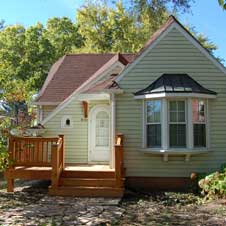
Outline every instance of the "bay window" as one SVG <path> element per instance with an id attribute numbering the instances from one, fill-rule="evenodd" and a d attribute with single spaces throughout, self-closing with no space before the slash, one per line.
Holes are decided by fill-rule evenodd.
<path id="1" fill-rule="evenodd" d="M 145 118 L 144 116 L 145 121 L 144 130 L 145 142 L 144 147 L 149 148 L 158 148 L 161 150 L 182 150 L 189 149 L 206 148 L 207 138 L 207 133 L 206 129 L 207 125 L 207 99 L 187 98 L 182 99 L 178 98 L 169 98 L 167 99 L 163 98 L 161 99 L 152 99 L 144 101 L 145 105 Z"/>

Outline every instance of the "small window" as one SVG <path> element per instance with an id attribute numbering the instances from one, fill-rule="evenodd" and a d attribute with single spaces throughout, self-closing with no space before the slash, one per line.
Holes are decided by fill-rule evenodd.
<path id="1" fill-rule="evenodd" d="M 66 119 L 66 126 L 70 126 L 70 119 Z"/>
<path id="2" fill-rule="evenodd" d="M 151 101 L 147 101 L 146 104 L 146 122 L 147 140 L 147 147 L 161 147 L 161 101 L 159 100 L 153 100 Z"/>
<path id="3" fill-rule="evenodd" d="M 61 122 L 61 128 L 72 128 L 73 126 L 72 120 L 71 116 L 63 116 Z"/>
<path id="4" fill-rule="evenodd" d="M 193 129 L 193 133 L 194 147 L 206 147 L 206 118 L 205 111 L 206 105 L 204 100 L 197 99 L 193 99 L 195 100 L 192 100 L 192 111 Z"/>
<path id="5" fill-rule="evenodd" d="M 186 146 L 186 122 L 185 101 L 181 100 L 177 100 L 179 101 L 169 101 L 169 138 L 170 148 L 174 148 L 173 147 L 177 148 L 181 148 L 181 147 L 185 148 Z"/>

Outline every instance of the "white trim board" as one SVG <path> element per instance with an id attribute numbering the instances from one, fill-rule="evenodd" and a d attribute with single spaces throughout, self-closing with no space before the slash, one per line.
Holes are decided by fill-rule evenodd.
<path id="1" fill-rule="evenodd" d="M 154 40 L 152 44 L 145 49 L 143 53 L 135 59 L 132 63 L 128 65 L 122 73 L 115 80 L 117 83 L 121 81 L 124 76 L 132 69 L 133 69 L 135 65 L 141 61 L 149 52 L 152 49 L 170 32 L 173 28 L 175 28 L 180 32 L 181 32 L 184 37 L 189 41 L 197 48 L 199 49 L 201 53 L 205 56 L 221 71 L 225 74 L 226 74 L 226 68 L 210 53 L 196 40 L 194 36 L 193 36 L 187 31 L 179 24 L 175 21 L 169 26 L 169 27 Z"/>
<path id="2" fill-rule="evenodd" d="M 147 99 L 164 98 L 184 98 L 182 97 L 192 98 L 190 97 L 198 98 L 215 99 L 216 97 L 216 95 L 197 93 L 168 93 L 162 92 L 164 93 L 158 93 L 148 94 L 144 95 L 134 96 L 134 99 Z"/>
<path id="3" fill-rule="evenodd" d="M 121 62 L 117 61 L 115 62 L 113 62 L 111 66 L 108 67 L 105 71 L 101 72 L 100 71 L 100 76 L 97 76 L 98 75 L 98 71 L 85 82 L 79 87 L 68 97 L 59 105 L 41 122 L 43 125 L 49 121 L 52 118 L 59 112 L 67 106 L 72 101 L 77 99 L 82 91 L 89 86 L 90 86 L 96 82 L 101 79 L 109 73 L 116 67 L 119 66 L 123 69 L 125 67 Z M 91 79 L 91 78 L 96 75 L 96 77 L 93 79 Z"/>

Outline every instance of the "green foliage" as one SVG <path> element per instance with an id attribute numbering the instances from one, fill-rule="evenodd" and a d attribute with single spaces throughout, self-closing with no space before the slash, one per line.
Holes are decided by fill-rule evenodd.
<path id="1" fill-rule="evenodd" d="M 3 132 L 11 128 L 11 121 L 9 117 L 6 117 L 0 121 L 0 172 L 2 172 L 8 167 L 10 163 L 8 159 L 7 142 L 7 135 Z"/>
<path id="2" fill-rule="evenodd" d="M 132 0 L 133 4 L 134 7 L 141 12 L 146 9 L 149 8 L 157 9 L 162 8 L 167 8 L 173 12 L 177 12 L 180 11 L 184 13 L 185 12 L 189 11 L 191 7 L 191 3 L 195 1 L 193 0 Z"/>
<path id="3" fill-rule="evenodd" d="M 226 197 L 226 164 L 223 164 L 221 167 L 220 171 L 217 171 L 208 175 L 204 178 L 199 181 L 199 185 L 202 190 L 202 194 L 205 195 L 205 199 L 211 199 L 217 197 L 223 198 L 221 197 Z"/>
<path id="4" fill-rule="evenodd" d="M 219 5 L 225 10 L 226 10 L 226 1 L 224 0 L 218 0 Z"/>
<path id="5" fill-rule="evenodd" d="M 36 25 L 28 27 L 27 29 L 21 25 L 4 26 L 4 22 L 0 22 L 0 86 L 6 93 L 17 83 L 24 83 L 23 91 L 27 92 L 37 92 L 41 87 L 45 79 L 52 64 L 60 57 L 69 52 L 74 48 L 81 47 L 82 43 L 81 35 L 77 31 L 77 26 L 70 19 L 63 17 L 65 18 L 53 18 L 48 20 L 46 28 L 38 22 Z"/>
<path id="6" fill-rule="evenodd" d="M 87 2 L 83 7 L 78 10 L 76 20 L 79 26 L 79 31 L 84 38 L 84 47 L 79 51 L 84 52 L 135 52 L 139 51 L 142 46 L 146 42 L 153 32 L 157 30 L 166 20 L 168 17 L 168 13 L 164 10 L 159 10 L 149 9 L 144 11 L 140 14 L 137 14 L 137 12 L 129 10 L 123 5 L 122 1 L 118 1 L 115 6 L 109 6 L 100 0 L 96 2 Z"/>

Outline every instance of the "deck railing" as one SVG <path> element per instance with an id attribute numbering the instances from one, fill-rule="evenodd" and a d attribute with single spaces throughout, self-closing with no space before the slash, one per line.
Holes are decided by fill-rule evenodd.
<path id="1" fill-rule="evenodd" d="M 13 166 L 30 166 L 35 167 L 43 166 L 41 167 L 47 166 L 51 166 L 51 153 L 52 145 L 58 144 L 57 143 L 59 138 L 55 137 L 56 138 L 31 137 L 22 137 L 10 136 L 9 139 L 9 157 L 13 164 Z"/>
<path id="2" fill-rule="evenodd" d="M 115 150 L 115 172 L 116 182 L 118 186 L 121 186 L 122 184 L 122 178 L 124 178 L 124 169 L 123 158 L 124 154 L 123 147 L 123 134 L 118 134 L 116 135 Z"/>
<path id="3" fill-rule="evenodd" d="M 7 191 L 11 193 L 14 189 L 14 179 L 17 178 L 12 175 L 16 167 L 20 166 L 25 167 L 52 167 L 51 176 L 52 187 L 55 188 L 58 186 L 60 176 L 64 168 L 64 135 L 59 135 L 59 137 L 50 138 L 38 137 L 18 137 L 10 135 L 9 138 L 9 160 L 13 163 L 9 167 L 6 172 L 7 176 Z"/>

